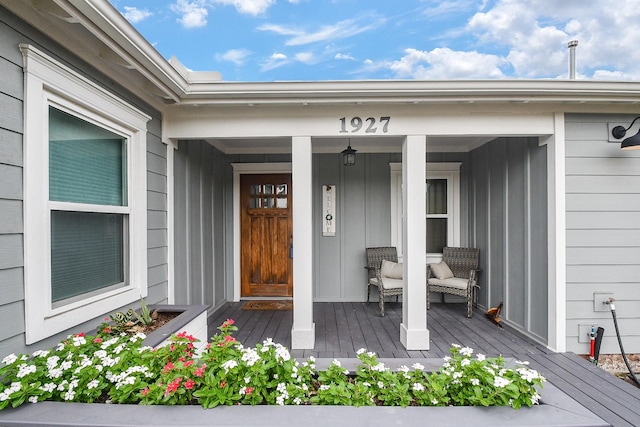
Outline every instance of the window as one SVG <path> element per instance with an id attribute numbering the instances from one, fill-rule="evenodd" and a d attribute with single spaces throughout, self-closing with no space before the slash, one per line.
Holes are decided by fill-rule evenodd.
<path id="1" fill-rule="evenodd" d="M 427 258 L 429 262 L 441 257 L 443 246 L 458 246 L 460 241 L 460 194 L 459 173 L 460 163 L 427 163 L 427 181 L 425 186 L 426 206 L 427 211 L 426 220 L 426 237 Z M 390 166 L 391 172 L 391 228 L 392 232 L 391 241 L 392 246 L 397 246 L 400 258 L 402 253 L 402 221 L 403 215 L 402 192 L 402 164 L 393 162 Z"/>
<path id="2" fill-rule="evenodd" d="M 131 303 L 147 293 L 146 205 L 146 123 L 150 118 L 114 95 L 105 91 L 80 75 L 30 46 L 21 44 L 25 65 L 26 87 L 25 98 L 24 168 L 25 324 L 26 343 L 30 344 Z"/>

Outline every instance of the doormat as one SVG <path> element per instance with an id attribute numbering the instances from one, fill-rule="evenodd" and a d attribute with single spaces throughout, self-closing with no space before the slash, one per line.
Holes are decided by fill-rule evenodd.
<path id="1" fill-rule="evenodd" d="M 293 300 L 252 300 L 247 302 L 242 306 L 243 310 L 292 310 L 293 306 Z"/>

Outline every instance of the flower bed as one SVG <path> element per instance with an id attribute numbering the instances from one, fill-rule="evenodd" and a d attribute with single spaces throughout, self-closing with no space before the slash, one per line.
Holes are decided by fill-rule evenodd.
<path id="1" fill-rule="evenodd" d="M 515 368 L 507 368 L 503 359 L 473 355 L 472 349 L 455 345 L 451 348 L 451 355 L 437 371 L 429 372 L 419 363 L 393 371 L 377 360 L 376 354 L 362 350 L 358 352 L 360 363 L 354 372 L 348 372 L 336 359 L 324 371 L 317 371 L 313 357 L 301 363 L 291 358 L 287 349 L 269 339 L 253 348 L 242 346 L 232 335 L 236 329 L 231 319 L 219 327 L 220 332 L 207 344 L 198 358 L 194 354 L 198 340 L 185 332 L 174 335 L 169 346 L 154 348 L 142 345 L 144 335 L 108 334 L 102 328 L 96 336 L 73 335 L 53 349 L 35 352 L 31 355 L 10 355 L 4 358 L 0 373 L 0 409 L 40 401 L 135 403 L 146 405 L 185 405 L 198 404 L 205 408 L 227 405 L 336 405 L 361 406 L 508 406 L 516 408 L 538 404 L 539 388 L 545 380 L 536 371 L 528 368 L 525 362 L 516 362 Z"/>

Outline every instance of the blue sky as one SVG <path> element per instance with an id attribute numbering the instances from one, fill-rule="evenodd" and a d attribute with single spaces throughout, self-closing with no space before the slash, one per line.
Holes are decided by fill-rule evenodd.
<path id="1" fill-rule="evenodd" d="M 173 55 L 188 68 L 195 71 L 219 71 L 225 81 L 346 80 L 383 79 L 510 79 L 566 78 L 568 73 L 568 41 L 577 40 L 577 77 L 581 79 L 616 80 L 640 80 L 640 0 L 292 0 L 109 0 L 167 60 Z"/>

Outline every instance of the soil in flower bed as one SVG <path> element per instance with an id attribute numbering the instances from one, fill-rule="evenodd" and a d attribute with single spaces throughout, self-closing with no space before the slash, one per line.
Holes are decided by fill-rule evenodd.
<path id="1" fill-rule="evenodd" d="M 161 327 L 181 314 L 182 312 L 158 311 L 154 323 L 150 325 L 146 326 L 139 323 L 132 325 L 130 329 L 127 331 L 133 334 L 141 332 L 148 336 L 152 332 Z"/>

